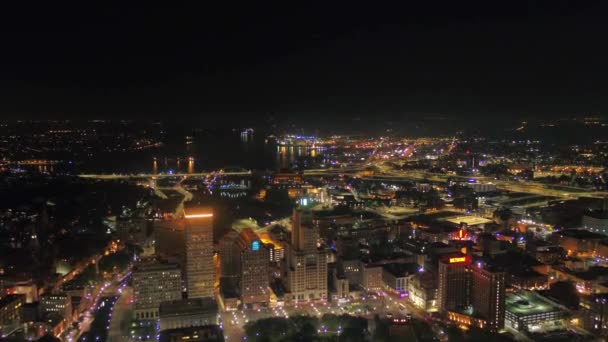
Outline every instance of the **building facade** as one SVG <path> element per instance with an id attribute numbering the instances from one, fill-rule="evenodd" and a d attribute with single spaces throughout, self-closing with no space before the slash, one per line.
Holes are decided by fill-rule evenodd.
<path id="1" fill-rule="evenodd" d="M 363 267 L 362 282 L 362 287 L 367 291 L 373 292 L 382 290 L 384 282 L 383 281 L 383 269 L 382 265 L 372 264 L 368 264 Z"/>
<path id="2" fill-rule="evenodd" d="M 240 278 L 240 293 L 242 303 L 246 305 L 255 304 L 265 304 L 269 302 L 270 295 L 269 276 L 269 270 L 270 258 L 268 249 L 262 243 L 258 237 L 251 229 L 247 228 L 241 232 L 238 243 L 240 251 L 240 267 L 241 271 Z"/>
<path id="3" fill-rule="evenodd" d="M 443 258 L 439 260 L 438 275 L 438 289 L 437 302 L 439 311 L 445 313 L 448 311 L 458 311 L 466 309 L 469 304 L 469 285 L 470 281 L 468 265 L 471 259 L 468 256 L 454 255 Z"/>
<path id="4" fill-rule="evenodd" d="M 20 295 L 12 294 L 0 298 L 0 333 L 4 332 L 9 331 L 18 326 L 21 322 L 21 309 L 25 302 L 25 295 Z"/>
<path id="5" fill-rule="evenodd" d="M 159 312 L 160 330 L 175 329 L 211 325 L 217 325 L 219 320 L 217 302 L 211 298 L 197 298 L 195 299 L 186 299 L 164 302 L 160 304 Z"/>
<path id="6" fill-rule="evenodd" d="M 325 249 L 318 246 L 319 236 L 319 227 L 317 223 L 313 222 L 312 212 L 307 206 L 307 199 L 303 198 L 300 207 L 294 209 L 292 220 L 292 227 L 291 242 L 289 246 L 289 257 L 287 261 L 287 286 L 291 300 L 296 301 L 321 300 L 327 299 L 328 286 L 327 253 Z"/>
<path id="7" fill-rule="evenodd" d="M 185 222 L 185 240 L 186 286 L 188 294 L 188 298 L 193 298 L 214 297 L 214 273 L 213 250 L 213 214 L 211 209 L 205 208 L 197 208 L 195 209 L 186 209 L 184 214 Z"/>
<path id="8" fill-rule="evenodd" d="M 505 292 L 506 286 L 505 281 L 505 272 L 494 270 L 480 262 L 472 264 L 470 268 L 471 272 L 471 302 L 475 314 L 486 320 L 488 330 L 497 331 L 504 327 L 505 311 Z"/>
<path id="9" fill-rule="evenodd" d="M 71 321 L 72 311 L 71 303 L 71 299 L 68 294 L 62 293 L 64 294 L 46 294 L 41 296 L 40 300 L 39 309 L 42 317 L 54 314 L 60 317 L 62 317 L 67 321 Z"/>
<path id="10" fill-rule="evenodd" d="M 134 319 L 158 319 L 160 302 L 167 301 L 177 300 L 182 298 L 182 289 L 181 270 L 177 264 L 153 262 L 151 263 L 137 266 L 133 273 L 134 315 Z"/>

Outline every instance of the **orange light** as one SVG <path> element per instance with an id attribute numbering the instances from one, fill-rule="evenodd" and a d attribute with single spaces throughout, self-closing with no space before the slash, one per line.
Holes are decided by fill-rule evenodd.
<path id="1" fill-rule="evenodd" d="M 466 232 L 462 229 L 461 228 L 458 232 L 458 236 L 460 240 L 461 238 L 461 240 L 465 238 L 466 236 Z"/>
<path id="2" fill-rule="evenodd" d="M 466 262 L 466 257 L 454 257 L 449 259 L 449 263 L 459 263 Z"/>
<path id="3" fill-rule="evenodd" d="M 204 218 L 213 217 L 213 214 L 209 213 L 205 213 L 207 214 L 197 214 L 185 215 L 185 218 L 189 218 L 187 219 L 194 218 Z"/>

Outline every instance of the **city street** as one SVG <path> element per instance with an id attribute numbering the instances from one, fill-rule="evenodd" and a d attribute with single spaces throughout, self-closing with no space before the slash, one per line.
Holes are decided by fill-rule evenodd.
<path id="1" fill-rule="evenodd" d="M 133 291 L 131 287 L 126 286 L 118 291 L 120 295 L 114 307 L 113 313 L 111 317 L 110 328 L 108 336 L 108 341 L 128 341 L 129 332 L 128 330 L 132 315 L 132 311 Z"/>

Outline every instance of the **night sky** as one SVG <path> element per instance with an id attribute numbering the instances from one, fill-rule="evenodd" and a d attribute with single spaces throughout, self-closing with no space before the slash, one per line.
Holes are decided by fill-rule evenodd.
<path id="1" fill-rule="evenodd" d="M 5 118 L 190 118 L 210 120 L 260 120 L 269 116 L 322 122 L 326 118 L 358 118 L 362 120 L 409 119 L 425 116 L 460 118 L 484 118 L 509 115 L 518 117 L 605 114 L 608 110 L 608 48 L 607 2 L 597 1 L 417 1 L 395 7 L 376 2 L 300 3 L 286 2 L 282 5 L 230 2 L 220 8 L 205 1 L 190 7 L 137 7 L 84 4 L 68 7 L 52 1 L 41 7 L 31 2 L 19 8 L 2 7 L 0 18 L 1 50 L 0 57 L 0 115 Z"/>

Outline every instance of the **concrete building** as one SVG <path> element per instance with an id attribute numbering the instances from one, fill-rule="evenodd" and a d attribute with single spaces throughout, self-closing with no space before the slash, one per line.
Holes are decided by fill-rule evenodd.
<path id="1" fill-rule="evenodd" d="M 551 324 L 564 318 L 566 312 L 565 308 L 561 307 L 532 291 L 522 291 L 517 293 L 507 296 L 505 303 L 505 325 L 517 330 L 524 330 L 533 331 L 541 327 L 546 324 Z"/>
<path id="2" fill-rule="evenodd" d="M 161 303 L 159 309 L 160 331 L 171 329 L 175 329 L 218 324 L 218 309 L 216 301 L 211 298 L 197 298 L 193 299 L 185 299 L 165 302 Z"/>
<path id="3" fill-rule="evenodd" d="M 579 312 L 579 316 L 581 320 L 581 324 L 584 329 L 598 336 L 605 336 L 608 332 L 608 294 L 604 293 L 605 294 L 599 294 L 580 296 Z"/>
<path id="4" fill-rule="evenodd" d="M 582 228 L 586 229 L 594 233 L 608 235 L 608 208 L 601 210 L 591 211 L 583 215 L 582 220 Z"/>
<path id="5" fill-rule="evenodd" d="M 383 281 L 387 290 L 404 297 L 408 295 L 408 281 L 421 269 L 417 263 L 391 263 L 383 265 Z"/>
<path id="6" fill-rule="evenodd" d="M 2 333 L 8 332 L 17 327 L 21 322 L 21 307 L 25 304 L 26 300 L 24 295 L 8 295 L 0 298 L 0 336 L 2 336 Z"/>
<path id="7" fill-rule="evenodd" d="M 466 186 L 470 188 L 475 192 L 478 193 L 495 192 L 497 189 L 496 184 L 488 183 L 478 183 L 474 182 L 476 183 L 465 183 Z"/>
<path id="8" fill-rule="evenodd" d="M 41 296 L 39 306 L 41 317 L 46 317 L 46 316 L 54 314 L 61 317 L 67 321 L 71 321 L 72 314 L 71 299 L 68 294 L 63 293 L 61 294 L 46 294 Z"/>
<path id="9" fill-rule="evenodd" d="M 438 275 L 438 298 L 437 302 L 439 311 L 445 314 L 448 311 L 460 311 L 465 309 L 469 306 L 470 280 L 468 266 L 470 262 L 470 257 L 458 254 L 454 254 L 449 256 L 444 257 L 439 260 Z"/>
<path id="10" fill-rule="evenodd" d="M 155 222 L 154 232 L 155 250 L 156 255 L 165 260 L 179 264 L 182 268 L 182 272 L 185 272 L 185 226 L 183 220 L 173 219 L 175 220 L 166 220 Z"/>
<path id="11" fill-rule="evenodd" d="M 199 326 L 174 329 L 168 329 L 161 332 L 159 338 L 159 342 L 180 342 L 184 341 L 193 342 L 223 342 L 224 338 L 222 330 L 218 325 L 207 325 L 205 326 Z"/>
<path id="12" fill-rule="evenodd" d="M 219 253 L 221 273 L 221 278 L 228 277 L 238 277 L 240 273 L 240 256 L 238 247 L 236 243 L 239 238 L 239 234 L 236 230 L 231 230 L 221 238 L 219 242 Z"/>
<path id="13" fill-rule="evenodd" d="M 588 256 L 593 256 L 597 253 L 598 243 L 606 238 L 604 235 L 585 230 L 569 229 L 553 233 L 551 237 L 552 241 L 560 246 L 566 251 L 569 256 L 579 256 L 583 257 Z"/>
<path id="14" fill-rule="evenodd" d="M 496 269 L 480 261 L 471 264 L 470 268 L 471 274 L 471 302 L 475 315 L 484 319 L 487 323 L 487 329 L 494 331 L 498 331 L 504 327 L 505 307 L 505 291 L 506 287 L 505 272 Z"/>
<path id="15" fill-rule="evenodd" d="M 178 265 L 171 263 L 152 262 L 146 264 L 138 265 L 133 272 L 133 284 L 134 306 L 133 314 L 135 319 L 158 319 L 160 302 L 178 300 L 182 298 L 182 290 L 181 271 Z"/>
<path id="16" fill-rule="evenodd" d="M 246 305 L 257 304 L 265 304 L 269 302 L 270 291 L 269 282 L 269 267 L 270 261 L 269 252 L 266 246 L 264 246 L 256 234 L 251 229 L 247 228 L 240 233 L 237 244 L 240 251 L 240 294 L 242 303 Z"/>
<path id="17" fill-rule="evenodd" d="M 352 259 L 348 260 L 342 260 L 340 261 L 344 274 L 348 281 L 350 286 L 359 286 L 362 284 L 363 264 L 359 259 Z"/>
<path id="18" fill-rule="evenodd" d="M 383 269 L 382 265 L 378 264 L 368 264 L 363 266 L 362 281 L 362 287 L 367 291 L 373 292 L 382 290 L 384 282 L 383 281 Z"/>
<path id="19" fill-rule="evenodd" d="M 184 213 L 185 225 L 185 255 L 186 271 L 185 275 L 188 298 L 193 298 L 214 297 L 214 274 L 213 251 L 213 214 L 211 209 L 207 208 L 187 208 Z"/>
<path id="20" fill-rule="evenodd" d="M 313 222 L 312 212 L 308 206 L 308 198 L 302 198 L 299 207 L 293 210 L 291 241 L 289 245 L 289 250 L 287 264 L 287 286 L 289 294 L 291 300 L 296 301 L 321 300 L 327 299 L 328 286 L 327 255 L 325 248 L 318 246 L 319 240 L 319 227 L 317 223 Z"/>
<path id="21" fill-rule="evenodd" d="M 408 299 L 417 307 L 428 312 L 432 312 L 437 310 L 437 273 L 425 271 L 417 274 L 408 282 Z"/>

